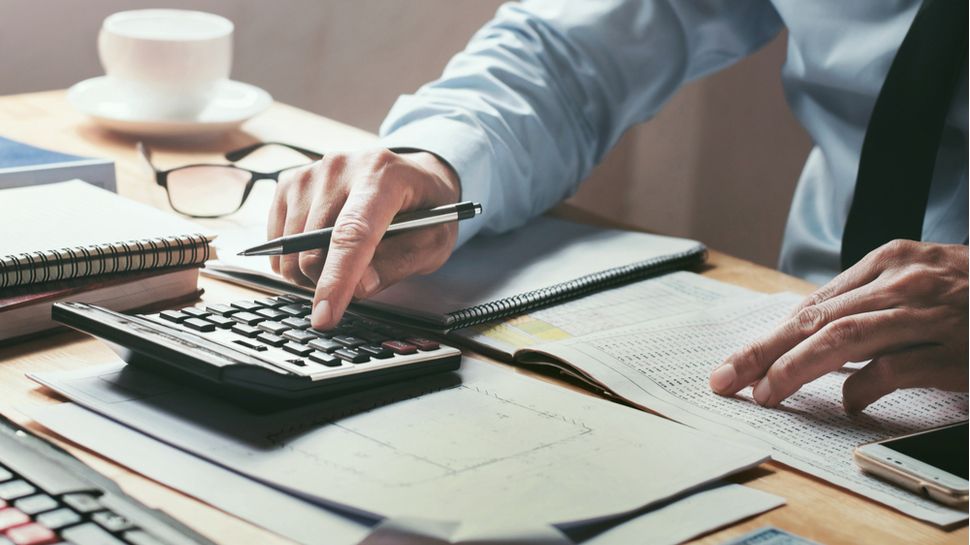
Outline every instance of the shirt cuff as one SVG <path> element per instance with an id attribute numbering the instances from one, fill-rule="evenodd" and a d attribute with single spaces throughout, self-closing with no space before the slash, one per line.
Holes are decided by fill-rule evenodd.
<path id="1" fill-rule="evenodd" d="M 409 123 L 395 129 L 380 138 L 380 146 L 387 148 L 413 148 L 430 152 L 446 162 L 457 173 L 461 190 L 460 200 L 482 203 L 482 214 L 474 218 L 460 222 L 456 248 L 462 245 L 485 226 L 491 206 L 491 156 L 487 141 L 478 129 L 461 122 L 443 117 L 435 117 Z"/>

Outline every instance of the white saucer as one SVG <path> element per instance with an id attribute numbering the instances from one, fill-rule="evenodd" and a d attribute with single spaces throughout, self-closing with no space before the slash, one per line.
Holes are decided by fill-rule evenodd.
<path id="1" fill-rule="evenodd" d="M 214 134 L 234 128 L 254 116 L 266 110 L 272 103 L 272 98 L 266 91 L 258 87 L 237 81 L 225 80 L 217 85 L 213 99 L 197 114 L 191 117 L 169 118 L 154 116 L 141 111 L 136 111 L 131 102 L 109 78 L 102 76 L 79 82 L 69 89 L 67 97 L 70 104 L 79 111 L 89 116 L 100 125 L 115 131 L 137 135 L 163 137 Z"/>

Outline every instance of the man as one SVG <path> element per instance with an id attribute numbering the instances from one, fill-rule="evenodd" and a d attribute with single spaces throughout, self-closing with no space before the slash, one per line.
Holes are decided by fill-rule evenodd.
<path id="1" fill-rule="evenodd" d="M 788 56 L 782 75 L 791 107 L 814 141 L 791 206 L 780 263 L 782 270 L 824 285 L 770 335 L 734 354 L 711 374 L 712 390 L 728 396 L 753 383 L 756 401 L 774 407 L 804 384 L 851 361 L 873 360 L 844 383 L 844 405 L 858 411 L 895 389 L 922 386 L 966 391 L 968 374 L 967 127 L 966 1 L 958 0 L 841 1 L 753 0 L 548 0 L 506 5 L 450 63 L 441 79 L 398 101 L 380 129 L 386 149 L 332 155 L 280 184 L 270 220 L 269 237 L 336 225 L 329 250 L 282 257 L 273 264 L 288 279 L 316 286 L 312 323 L 320 329 L 335 325 L 352 297 L 365 298 L 410 275 L 431 272 L 445 262 L 454 247 L 478 232 L 493 233 L 514 228 L 566 198 L 631 125 L 649 119 L 682 84 L 722 68 L 753 52 L 788 27 Z M 397 212 L 469 199 L 484 203 L 484 218 L 412 233 L 378 244 L 384 230 Z"/>

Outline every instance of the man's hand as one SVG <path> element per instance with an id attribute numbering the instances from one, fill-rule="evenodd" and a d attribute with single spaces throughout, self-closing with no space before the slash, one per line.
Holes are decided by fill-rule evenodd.
<path id="1" fill-rule="evenodd" d="M 456 174 L 446 164 L 430 153 L 396 154 L 385 149 L 353 153 L 334 153 L 307 167 L 290 172 L 278 184 L 268 223 L 268 238 L 273 238 L 334 226 L 329 249 L 271 257 L 273 270 L 293 282 L 307 286 L 316 286 L 311 319 L 314 329 L 329 329 L 336 325 L 353 297 L 366 298 L 412 274 L 426 274 L 440 267 L 450 255 L 457 237 L 457 226 L 454 222 L 401 234 L 381 243 L 381 239 L 394 216 L 400 212 L 458 202 L 460 195 L 460 185 Z"/>
<path id="2" fill-rule="evenodd" d="M 850 362 L 873 360 L 846 380 L 843 387 L 843 404 L 848 412 L 860 411 L 883 396 L 900 388 L 927 387 L 966 392 L 968 383 L 968 248 L 962 245 L 947 245 L 896 240 L 877 249 L 807 298 L 787 321 L 770 334 L 729 357 L 710 377 L 711 388 L 721 395 L 731 395 L 754 383 L 753 396 L 760 405 L 775 407 L 807 383 Z"/>

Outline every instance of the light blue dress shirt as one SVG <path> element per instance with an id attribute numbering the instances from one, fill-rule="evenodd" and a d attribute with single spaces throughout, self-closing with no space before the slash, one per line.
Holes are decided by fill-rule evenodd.
<path id="1" fill-rule="evenodd" d="M 477 232 L 494 233 L 514 228 L 569 196 L 628 128 L 653 116 L 681 85 L 730 65 L 770 41 L 784 26 L 789 30 L 788 55 L 781 75 L 789 104 L 814 141 L 795 193 L 785 232 L 779 268 L 820 284 L 838 274 L 842 232 L 851 202 L 865 130 L 877 96 L 895 54 L 919 8 L 920 0 L 544 0 L 507 4 L 449 64 L 441 78 L 398 100 L 381 127 L 382 145 L 422 148 L 439 155 L 454 167 L 462 180 L 463 199 L 483 202 L 483 217 L 460 224 L 459 245 Z M 966 244 L 968 229 L 967 151 L 967 78 L 965 69 L 947 120 L 923 226 L 923 240 Z"/>

